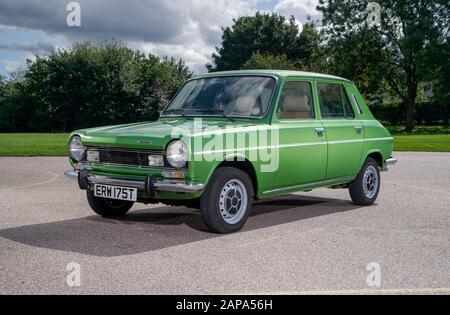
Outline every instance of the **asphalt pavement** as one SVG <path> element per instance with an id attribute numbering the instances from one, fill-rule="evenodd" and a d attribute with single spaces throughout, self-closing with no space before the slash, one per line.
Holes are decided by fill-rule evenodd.
<path id="1" fill-rule="evenodd" d="M 400 162 L 382 175 L 382 188 L 376 204 L 367 208 L 351 204 L 347 190 L 323 189 L 264 200 L 257 203 L 243 231 L 232 235 L 216 235 L 207 232 L 198 212 L 178 207 L 136 205 L 124 218 L 111 220 L 100 218 L 90 210 L 83 191 L 78 190 L 76 183 L 65 178 L 63 172 L 70 167 L 66 158 L 41 157 L 37 158 L 0 158 L 0 294 L 264 294 L 342 294 L 386 293 L 391 294 L 450 294 L 450 153 L 394 153 Z M 74 271 L 79 282 L 73 281 Z"/>

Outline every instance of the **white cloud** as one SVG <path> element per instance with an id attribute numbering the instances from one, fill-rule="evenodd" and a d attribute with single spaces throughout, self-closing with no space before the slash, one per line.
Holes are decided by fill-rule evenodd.
<path id="1" fill-rule="evenodd" d="M 25 64 L 25 60 L 0 60 L 0 65 L 2 65 L 5 69 L 6 71 L 10 73 L 14 73 L 19 71 L 25 68 L 26 62 Z"/>
<path id="2" fill-rule="evenodd" d="M 257 4 L 267 0 L 231 0 L 215 1 L 191 0 L 186 2 L 183 15 L 189 17 L 188 23 L 184 27 L 182 32 L 168 42 L 161 43 L 153 42 L 133 42 L 132 46 L 147 52 L 161 56 L 166 55 L 178 58 L 183 58 L 191 69 L 198 73 L 206 71 L 205 65 L 211 62 L 211 56 L 214 51 L 216 46 L 220 44 L 222 28 L 233 24 L 233 19 L 241 16 L 254 14 L 257 10 Z"/>
<path id="3" fill-rule="evenodd" d="M 316 10 L 319 0 L 279 0 L 274 8 L 274 12 L 284 15 L 289 17 L 289 16 L 293 15 L 300 24 L 305 23 L 309 17 L 314 20 L 320 18 L 320 12 Z"/>
<path id="4" fill-rule="evenodd" d="M 4 59 L 0 60 L 0 65 L 4 67 L 5 70 L 9 73 L 19 73 L 27 69 L 27 60 L 29 60 L 33 61 L 36 59 L 36 55 L 30 52 L 25 52 L 27 53 L 23 54 L 21 58 L 12 60 L 10 59 Z"/>
<path id="5" fill-rule="evenodd" d="M 128 1 L 118 0 L 77 0 L 81 7 L 81 27 L 68 27 L 66 23 L 66 2 L 57 0 L 1 0 L 0 5 L 0 27 L 5 26 L 8 32 L 14 32 L 15 28 L 42 32 L 53 47 L 65 47 L 74 41 L 87 40 L 98 42 L 114 39 L 122 40 L 133 48 L 159 55 L 173 56 L 184 59 L 191 68 L 199 73 L 205 71 L 205 64 L 211 61 L 211 57 L 215 47 L 220 44 L 222 28 L 231 25 L 234 18 L 246 15 L 252 15 L 261 7 L 267 8 L 273 6 L 274 0 L 132 0 Z M 302 22 L 306 21 L 306 15 L 318 16 L 315 10 L 318 1 L 304 0 L 279 0 L 272 11 L 288 16 L 293 15 Z M 8 45 L 27 48 L 27 45 L 15 43 L 4 43 L 3 50 L 8 49 Z M 8 69 L 14 68 L 10 61 Z M 28 45 L 28 51 L 35 47 Z"/>

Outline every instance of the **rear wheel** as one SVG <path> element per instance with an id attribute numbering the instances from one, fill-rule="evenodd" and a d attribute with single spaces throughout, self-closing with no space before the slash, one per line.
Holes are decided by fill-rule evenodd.
<path id="1" fill-rule="evenodd" d="M 129 201 L 125 201 L 117 200 L 102 198 L 94 196 L 94 192 L 88 188 L 87 193 L 87 199 L 90 206 L 94 212 L 103 217 L 116 217 L 121 216 L 125 214 L 130 210 L 134 203 Z"/>
<path id="2" fill-rule="evenodd" d="M 253 194 L 252 182 L 246 173 L 238 169 L 231 167 L 224 167 L 216 170 L 208 184 L 200 200 L 200 209 L 203 221 L 208 228 L 214 232 L 224 234 L 239 231 L 244 225 L 248 217 L 251 210 Z"/>
<path id="3" fill-rule="evenodd" d="M 349 186 L 349 192 L 353 202 L 358 205 L 364 205 L 364 206 L 373 204 L 377 198 L 380 188 L 380 174 L 379 167 L 376 161 L 369 157 L 365 162 L 362 169 L 356 178 Z"/>

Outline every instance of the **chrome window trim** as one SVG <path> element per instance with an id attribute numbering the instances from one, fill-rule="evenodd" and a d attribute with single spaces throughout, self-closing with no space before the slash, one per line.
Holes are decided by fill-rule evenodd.
<path id="1" fill-rule="evenodd" d="M 353 93 L 352 92 L 352 97 L 355 104 L 357 108 L 359 114 L 362 115 L 363 113 L 362 109 L 357 99 L 355 94 Z"/>

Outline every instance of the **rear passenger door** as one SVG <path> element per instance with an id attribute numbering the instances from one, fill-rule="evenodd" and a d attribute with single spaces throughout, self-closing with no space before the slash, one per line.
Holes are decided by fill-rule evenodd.
<path id="1" fill-rule="evenodd" d="M 361 122 L 355 118 L 355 112 L 352 106 L 347 92 L 343 84 L 327 82 L 317 82 L 317 90 L 320 108 L 322 122 L 325 128 L 326 139 L 328 147 L 328 158 L 326 178 L 329 179 L 354 175 L 358 173 L 364 144 L 364 131 Z"/>

